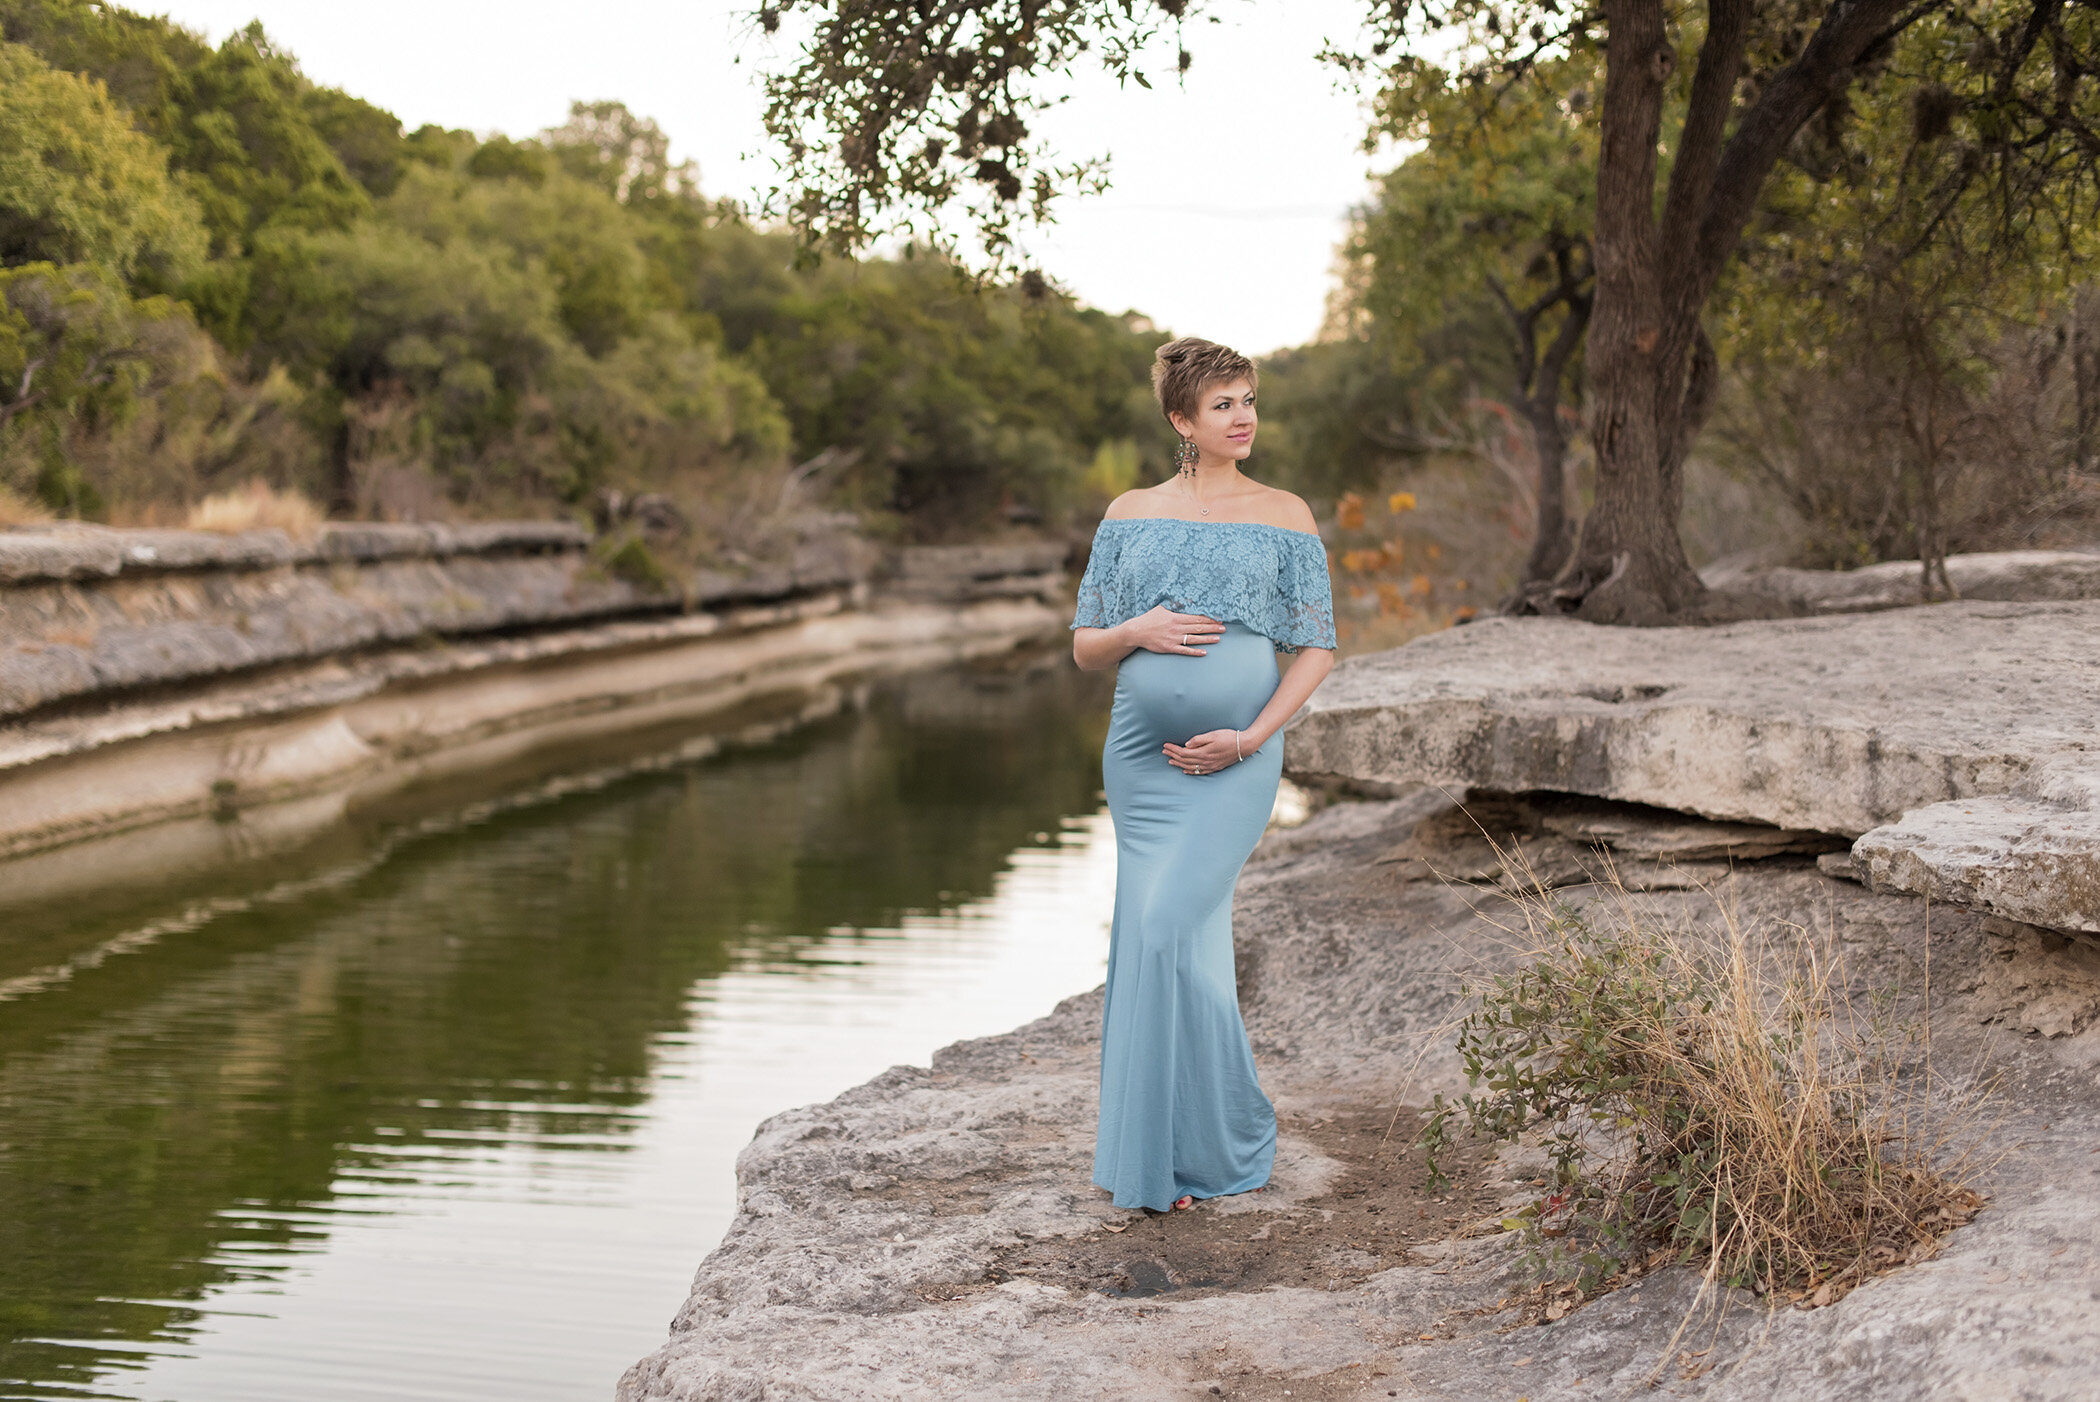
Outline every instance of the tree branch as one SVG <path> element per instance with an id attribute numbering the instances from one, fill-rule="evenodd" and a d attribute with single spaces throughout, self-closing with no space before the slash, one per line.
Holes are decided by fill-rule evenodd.
<path id="1" fill-rule="evenodd" d="M 14 417 L 35 407 L 47 397 L 48 391 L 39 391 L 34 394 L 16 398 L 8 403 L 0 406 L 0 428 L 4 428 Z"/>
<path id="2" fill-rule="evenodd" d="M 1518 384 L 1527 395 L 1537 372 L 1535 336 L 1536 317 L 1541 313 L 1536 309 L 1518 310 L 1499 279 L 1491 273 L 1486 275 L 1486 282 L 1508 318 L 1512 347 L 1518 363 Z"/>
<path id="3" fill-rule="evenodd" d="M 1707 206 L 1747 48 L 1751 0 L 1712 0 L 1708 7 L 1708 28 L 1701 47 L 1683 128 L 1678 142 L 1665 200 L 1660 240 L 1664 255 L 1674 266 L 1666 278 L 1674 283 L 1695 246 L 1693 235 Z"/>
<path id="4" fill-rule="evenodd" d="M 1689 370 L 1678 420 L 1678 429 L 1671 460 L 1679 465 L 1683 462 L 1712 410 L 1719 385 L 1718 357 L 1714 345 L 1702 324 L 1696 330 Z"/>
<path id="5" fill-rule="evenodd" d="M 2018 73 L 2042 35 L 2056 24 L 2062 9 L 2062 0 L 2032 0 L 2031 8 L 2019 39 L 2003 58 L 1994 93 L 1995 99 L 2002 103 L 2010 99 Z"/>
<path id="6" fill-rule="evenodd" d="M 1719 155 L 1710 184 L 1710 192 L 1698 229 L 1696 251 L 1676 292 L 1680 309 L 1690 311 L 1702 304 L 1736 248 L 1770 172 L 1794 134 L 1835 94 L 1849 83 L 1851 66 L 1877 41 L 1889 35 L 1910 0 L 1838 0 L 1797 57 L 1772 76 Z"/>
<path id="7" fill-rule="evenodd" d="M 12 417 L 33 407 L 47 396 L 48 390 L 31 393 L 32 384 L 38 372 L 49 364 L 52 357 L 48 355 L 28 359 L 14 396 L 6 405 L 0 407 L 0 425 L 4 425 Z"/>

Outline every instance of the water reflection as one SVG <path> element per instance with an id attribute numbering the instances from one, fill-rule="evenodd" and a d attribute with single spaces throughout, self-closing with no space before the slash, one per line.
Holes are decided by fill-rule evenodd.
<path id="1" fill-rule="evenodd" d="M 0 1203 L 0 1395 L 212 1399 L 606 1396 L 619 1369 L 654 1344 L 731 1205 L 730 1161 L 764 1113 L 826 1095 L 958 1036 L 1003 1029 L 1099 979 L 1112 860 L 1095 792 L 1104 700 L 1095 683 L 1055 664 L 946 673 L 878 685 L 838 716 L 768 745 L 592 781 L 565 795 L 479 803 L 462 823 L 426 794 L 420 811 L 329 838 L 328 861 L 235 890 L 187 889 L 157 913 L 111 898 L 67 916 L 46 908 L 0 918 Z"/>

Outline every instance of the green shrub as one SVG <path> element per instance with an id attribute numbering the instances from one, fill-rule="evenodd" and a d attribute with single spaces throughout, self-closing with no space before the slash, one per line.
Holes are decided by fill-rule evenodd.
<path id="1" fill-rule="evenodd" d="M 605 561 L 606 569 L 612 576 L 641 589 L 656 593 L 674 593 L 677 589 L 676 581 L 643 540 L 631 537 L 609 553 Z"/>

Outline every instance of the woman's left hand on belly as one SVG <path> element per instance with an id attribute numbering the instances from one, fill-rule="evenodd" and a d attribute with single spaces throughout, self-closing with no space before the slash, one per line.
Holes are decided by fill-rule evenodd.
<path id="1" fill-rule="evenodd" d="M 1168 742 L 1163 747 L 1163 752 L 1170 764 L 1191 775 L 1208 774 L 1229 766 L 1251 755 L 1253 750 L 1240 732 L 1230 729 L 1219 729 L 1196 735 L 1183 746 Z"/>

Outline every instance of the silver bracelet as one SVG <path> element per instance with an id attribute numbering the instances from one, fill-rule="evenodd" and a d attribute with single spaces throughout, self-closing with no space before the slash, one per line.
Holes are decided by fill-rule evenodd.
<path id="1" fill-rule="evenodd" d="M 1244 756 L 1241 750 L 1241 732 L 1236 729 L 1235 734 L 1236 756 L 1236 762 L 1243 762 Z"/>

